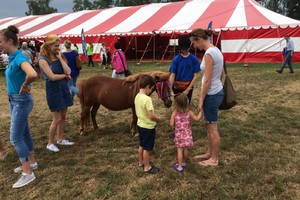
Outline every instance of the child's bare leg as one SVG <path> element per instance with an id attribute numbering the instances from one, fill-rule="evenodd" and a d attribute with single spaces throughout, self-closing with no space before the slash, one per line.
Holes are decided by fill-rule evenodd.
<path id="1" fill-rule="evenodd" d="M 184 147 L 183 150 L 183 159 L 182 164 L 185 165 L 186 164 L 186 160 L 188 155 L 188 147 Z"/>
<path id="2" fill-rule="evenodd" d="M 142 166 L 143 164 L 143 151 L 144 151 L 143 147 L 139 146 L 138 152 L 139 162 L 139 166 Z"/>
<path id="3" fill-rule="evenodd" d="M 145 150 L 143 150 L 143 159 L 144 167 L 144 171 L 149 171 L 147 170 L 151 169 L 150 162 L 149 164 L 150 160 L 149 162 L 150 158 L 150 154 L 149 151 Z"/>
<path id="4" fill-rule="evenodd" d="M 178 167 L 180 169 L 182 169 L 183 157 L 183 148 L 177 148 L 178 154 L 177 153 Z"/>

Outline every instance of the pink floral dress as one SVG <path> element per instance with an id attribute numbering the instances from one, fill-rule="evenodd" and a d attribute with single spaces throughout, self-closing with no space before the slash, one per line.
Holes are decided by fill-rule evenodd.
<path id="1" fill-rule="evenodd" d="M 175 136 L 174 141 L 177 148 L 179 147 L 180 148 L 193 146 L 192 130 L 191 128 L 190 119 L 190 115 L 188 111 L 184 113 L 181 113 L 175 112 Z"/>

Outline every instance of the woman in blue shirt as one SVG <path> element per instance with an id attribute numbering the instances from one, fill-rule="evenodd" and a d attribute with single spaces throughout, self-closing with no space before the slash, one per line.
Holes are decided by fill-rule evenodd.
<path id="1" fill-rule="evenodd" d="M 28 117 L 33 108 L 34 103 L 33 98 L 30 92 L 31 90 L 31 84 L 37 76 L 36 72 L 29 63 L 26 57 L 22 53 L 22 51 L 17 48 L 19 43 L 17 35 L 20 31 L 14 26 L 12 25 L 0 31 L 0 47 L 5 53 L 9 54 L 9 63 L 5 72 L 6 78 L 7 91 L 9 100 L 9 109 L 11 114 L 10 137 L 10 142 L 15 148 L 22 166 L 14 169 L 15 173 L 22 172 L 21 176 L 13 186 L 13 188 L 19 188 L 24 186 L 35 180 L 35 176 L 32 170 L 37 168 L 37 164 L 34 157 L 34 146 L 28 123 Z"/>

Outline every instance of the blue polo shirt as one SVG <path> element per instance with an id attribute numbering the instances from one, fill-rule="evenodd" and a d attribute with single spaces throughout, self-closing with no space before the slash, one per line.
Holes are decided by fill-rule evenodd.
<path id="1" fill-rule="evenodd" d="M 174 73 L 175 73 L 175 81 L 190 81 L 193 79 L 194 75 L 194 73 L 196 73 L 200 72 L 200 64 L 196 56 L 190 53 L 188 57 L 184 57 L 180 54 L 179 54 L 174 58 L 170 67 L 169 72 Z"/>
<path id="2" fill-rule="evenodd" d="M 20 89 L 26 78 L 26 74 L 21 68 L 21 64 L 24 62 L 28 62 L 27 58 L 23 55 L 21 50 L 18 50 L 9 56 L 9 63 L 6 70 L 5 71 L 6 78 L 7 92 L 9 94 L 18 94 Z"/>

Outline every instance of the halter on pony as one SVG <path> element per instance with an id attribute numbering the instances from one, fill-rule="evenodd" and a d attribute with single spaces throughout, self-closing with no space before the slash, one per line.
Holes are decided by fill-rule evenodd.
<path id="1" fill-rule="evenodd" d="M 158 96 L 159 99 L 163 99 L 162 100 L 171 96 L 170 91 L 170 85 L 168 80 L 164 80 L 166 81 L 157 81 L 156 84 L 156 89 Z"/>

